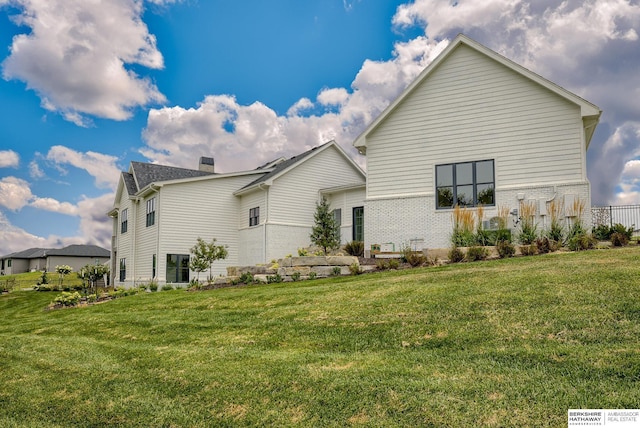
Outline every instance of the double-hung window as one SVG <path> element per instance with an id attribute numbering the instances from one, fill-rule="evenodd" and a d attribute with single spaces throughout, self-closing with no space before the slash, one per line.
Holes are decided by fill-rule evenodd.
<path id="1" fill-rule="evenodd" d="M 495 206 L 495 177 L 493 160 L 477 161 L 436 165 L 436 205 L 438 209 L 452 208 L 458 205 L 462 207 L 469 206 Z"/>
<path id="2" fill-rule="evenodd" d="M 147 227 L 151 226 L 155 224 L 156 199 L 155 197 L 154 197 L 147 200 L 146 211 L 146 225 Z"/>
<path id="3" fill-rule="evenodd" d="M 121 213 L 121 219 L 120 217 L 121 223 L 121 233 L 123 234 L 127 232 L 128 228 L 128 209 L 123 209 Z"/>
<path id="4" fill-rule="evenodd" d="M 259 207 L 254 207 L 256 208 L 251 208 L 249 211 L 249 226 L 255 226 L 259 224 L 260 218 L 260 211 Z"/>

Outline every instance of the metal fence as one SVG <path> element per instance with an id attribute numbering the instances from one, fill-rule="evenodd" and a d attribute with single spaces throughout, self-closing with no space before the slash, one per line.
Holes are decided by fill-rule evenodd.
<path id="1" fill-rule="evenodd" d="M 591 208 L 592 216 L 592 222 L 594 226 L 603 225 L 613 226 L 615 224 L 619 223 L 628 228 L 632 226 L 635 234 L 640 233 L 640 205 L 625 205 L 623 206 L 595 206 Z"/>

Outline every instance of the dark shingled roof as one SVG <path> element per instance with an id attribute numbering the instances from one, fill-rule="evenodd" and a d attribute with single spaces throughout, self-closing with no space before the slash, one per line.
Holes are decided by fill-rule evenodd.
<path id="1" fill-rule="evenodd" d="M 2 257 L 2 258 L 6 259 L 10 258 L 15 259 L 26 259 L 45 258 L 49 256 L 88 257 L 95 257 L 106 258 L 110 257 L 110 251 L 95 245 L 69 245 L 69 246 L 59 249 L 32 248 L 18 252 L 15 252 Z"/>
<path id="2" fill-rule="evenodd" d="M 174 167 L 138 162 L 131 162 L 131 166 L 133 170 L 133 174 L 137 182 L 137 187 L 136 191 L 129 194 L 134 194 L 147 186 L 151 183 L 178 179 L 198 177 L 212 175 L 215 173 L 196 170 Z M 128 191 L 134 189 L 129 189 L 128 179 L 125 177 L 125 181 Z"/>
<path id="3" fill-rule="evenodd" d="M 138 189 L 137 188 L 133 175 L 127 172 L 123 172 L 122 175 L 125 187 L 129 195 L 134 195 L 136 194 Z"/>
<path id="4" fill-rule="evenodd" d="M 47 255 L 56 256 L 79 257 L 95 257 L 106 258 L 110 257 L 110 251 L 98 246 L 94 245 L 70 245 L 61 249 L 52 249 L 47 252 Z"/>
<path id="5" fill-rule="evenodd" d="M 324 144 L 320 146 L 315 147 L 301 154 L 292 157 L 281 162 L 276 165 L 272 171 L 265 174 L 260 177 L 252 182 L 241 188 L 240 191 L 254 186 L 267 181 L 281 172 L 301 161 L 308 156 L 318 149 L 328 144 L 332 144 L 332 142 Z M 264 167 L 264 166 L 257 168 L 259 169 Z"/>
<path id="6" fill-rule="evenodd" d="M 45 253 L 48 249 L 38 248 L 31 248 L 29 249 L 12 253 L 2 257 L 4 258 L 27 259 L 42 258 L 46 257 Z"/>

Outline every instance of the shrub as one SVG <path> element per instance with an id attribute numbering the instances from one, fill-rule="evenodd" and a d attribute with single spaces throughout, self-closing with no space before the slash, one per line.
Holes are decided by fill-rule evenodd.
<path id="1" fill-rule="evenodd" d="M 350 241 L 345 245 L 344 249 L 346 253 L 352 256 L 361 257 L 365 256 L 364 255 L 364 242 L 362 241 Z"/>
<path id="2" fill-rule="evenodd" d="M 627 240 L 627 242 L 631 240 L 633 234 L 634 226 L 627 228 L 623 225 L 619 223 L 615 223 L 611 228 L 611 233 L 619 233 L 626 236 Z"/>
<path id="3" fill-rule="evenodd" d="M 38 284 L 39 285 L 44 284 L 48 284 L 49 282 L 46 269 L 42 273 L 41 278 Z"/>
<path id="4" fill-rule="evenodd" d="M 536 239 L 535 244 L 538 250 L 538 254 L 544 254 L 557 251 L 559 247 L 559 243 L 556 241 L 546 236 Z"/>
<path id="5" fill-rule="evenodd" d="M 239 279 L 239 282 L 244 284 L 249 285 L 253 284 L 255 281 L 253 274 L 249 272 L 246 272 L 242 274 Z"/>
<path id="6" fill-rule="evenodd" d="M 332 275 L 337 276 L 341 275 L 341 268 L 337 266 L 334 266 L 332 270 Z"/>
<path id="7" fill-rule="evenodd" d="M 317 273 L 312 271 L 309 274 L 309 278 L 310 280 L 314 280 L 317 276 Z"/>
<path id="8" fill-rule="evenodd" d="M 498 241 L 496 244 L 496 249 L 500 258 L 506 258 L 513 257 L 515 254 L 515 248 L 513 244 L 511 242 L 507 241 Z"/>
<path id="9" fill-rule="evenodd" d="M 298 256 L 300 257 L 304 257 L 309 255 L 309 251 L 307 249 L 303 248 L 298 248 Z"/>
<path id="10" fill-rule="evenodd" d="M 451 241 L 454 247 L 461 246 L 470 246 L 474 244 L 475 238 L 473 231 L 475 222 L 474 213 L 471 211 L 456 205 L 452 213 L 453 233 L 452 231 Z"/>
<path id="11" fill-rule="evenodd" d="M 64 306 L 76 306 L 79 302 L 81 297 L 80 293 L 76 292 L 63 292 L 55 298 L 54 301 L 55 304 L 60 304 Z"/>
<path id="12" fill-rule="evenodd" d="M 613 246 L 618 247 L 626 246 L 628 244 L 629 240 L 625 234 L 617 232 L 615 232 L 611 234 L 610 239 Z"/>
<path id="13" fill-rule="evenodd" d="M 376 268 L 379 270 L 385 270 L 389 269 L 389 265 L 386 260 L 382 259 L 377 259 L 376 262 Z"/>
<path id="14" fill-rule="evenodd" d="M 490 231 L 484 229 L 478 228 L 475 235 L 474 243 L 480 246 L 484 246 L 491 245 L 492 239 L 494 234 Z"/>
<path id="15" fill-rule="evenodd" d="M 501 241 L 512 242 L 512 234 L 510 229 L 504 228 L 502 228 L 495 231 L 495 236 L 493 240 L 494 245 Z"/>
<path id="16" fill-rule="evenodd" d="M 537 244 L 531 244 L 527 245 L 524 245 L 520 246 L 520 253 L 524 256 L 531 256 L 537 254 L 538 249 L 536 245 Z"/>
<path id="17" fill-rule="evenodd" d="M 469 261 L 477 261 L 484 260 L 488 257 L 489 253 L 488 249 L 483 246 L 473 246 L 468 248 L 466 258 Z"/>
<path id="18" fill-rule="evenodd" d="M 359 264 L 360 263 L 354 263 L 349 266 L 350 273 L 353 275 L 358 275 L 363 273 L 363 272 Z"/>
<path id="19" fill-rule="evenodd" d="M 595 238 L 601 241 L 606 241 L 610 239 L 613 232 L 609 226 L 604 224 L 600 224 L 593 228 L 593 234 Z"/>
<path id="20" fill-rule="evenodd" d="M 172 290 L 175 288 L 170 284 L 164 284 L 161 289 L 163 291 L 167 291 Z"/>
<path id="21" fill-rule="evenodd" d="M 404 247 L 402 250 L 402 254 L 401 258 L 404 262 L 409 264 L 413 267 L 421 266 L 427 263 L 427 258 L 421 253 L 423 252 L 418 252 L 412 251 L 410 247 Z"/>
<path id="22" fill-rule="evenodd" d="M 149 290 L 153 292 L 157 291 L 158 289 L 158 285 L 157 281 L 150 281 L 148 285 Z"/>
<path id="23" fill-rule="evenodd" d="M 397 270 L 400 266 L 400 264 L 399 260 L 395 259 L 389 259 L 388 262 L 389 269 Z"/>
<path id="24" fill-rule="evenodd" d="M 291 278 L 295 283 L 301 279 L 301 273 L 299 271 L 295 271 L 297 272 L 292 273 Z"/>
<path id="25" fill-rule="evenodd" d="M 97 301 L 97 296 L 94 294 L 90 294 L 86 296 L 86 299 L 87 303 L 93 303 Z"/>
<path id="26" fill-rule="evenodd" d="M 579 234 L 574 236 L 570 238 L 567 245 L 570 250 L 575 251 L 581 251 L 595 248 L 597 241 L 593 236 L 585 233 L 583 234 Z"/>
<path id="27" fill-rule="evenodd" d="M 536 207 L 534 201 L 522 201 L 520 204 L 520 216 L 521 220 L 520 227 L 520 232 L 518 235 L 519 242 L 524 245 L 529 245 L 533 243 L 537 237 L 537 226 L 535 223 Z"/>
<path id="28" fill-rule="evenodd" d="M 562 242 L 564 237 L 564 228 L 562 224 L 562 215 L 564 207 L 562 203 L 558 200 L 554 199 L 548 203 L 548 210 L 550 217 L 551 222 L 550 227 L 546 234 L 549 239 L 558 242 Z"/>
<path id="29" fill-rule="evenodd" d="M 465 255 L 463 251 L 458 247 L 457 246 L 453 246 L 449 251 L 448 256 L 450 262 L 452 263 L 456 263 L 461 262 L 465 259 Z"/>
<path id="30" fill-rule="evenodd" d="M 283 278 L 277 273 L 274 275 L 269 275 L 265 278 L 267 278 L 267 283 L 271 284 L 272 283 L 279 283 L 283 282 Z"/>

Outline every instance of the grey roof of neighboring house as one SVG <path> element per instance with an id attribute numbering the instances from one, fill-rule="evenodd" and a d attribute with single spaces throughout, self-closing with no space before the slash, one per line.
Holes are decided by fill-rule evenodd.
<path id="1" fill-rule="evenodd" d="M 273 170 L 261 176 L 257 179 L 241 188 L 240 190 L 246 189 L 267 181 L 281 172 L 301 161 L 308 156 L 318 149 L 328 144 L 333 144 L 330 142 L 319 146 L 317 146 L 301 154 L 294 156 L 279 163 L 274 166 Z M 264 168 L 264 166 L 257 168 L 258 169 Z M 268 163 L 264 165 L 270 165 Z"/>
<path id="2" fill-rule="evenodd" d="M 47 255 L 55 256 L 78 257 L 102 257 L 100 258 L 110 257 L 110 251 L 101 247 L 94 245 L 70 245 L 61 249 L 52 249 L 47 252 Z"/>
<path id="3" fill-rule="evenodd" d="M 214 175 L 215 173 L 189 169 L 161 165 L 137 162 L 134 161 L 130 163 L 134 174 L 123 173 L 123 177 L 129 194 L 134 194 L 154 182 L 157 182 L 188 178 L 198 177 L 210 175 Z M 133 179 L 135 175 L 135 181 Z"/>
<path id="4" fill-rule="evenodd" d="M 69 245 L 69 246 L 59 249 L 32 248 L 18 252 L 15 252 L 2 257 L 4 259 L 26 259 L 45 258 L 48 256 L 84 257 L 95 257 L 106 258 L 110 257 L 110 251 L 95 245 Z"/>

